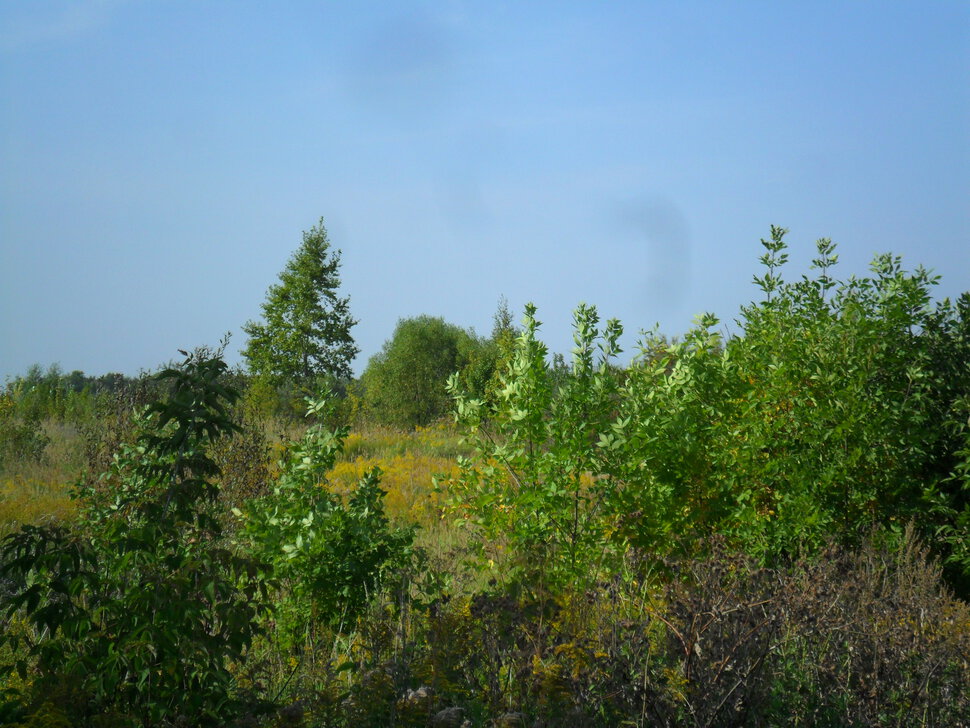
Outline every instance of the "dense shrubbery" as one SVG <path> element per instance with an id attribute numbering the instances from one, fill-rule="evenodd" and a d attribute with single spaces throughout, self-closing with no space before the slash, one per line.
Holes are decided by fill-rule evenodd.
<path id="1" fill-rule="evenodd" d="M 941 589 L 939 568 L 926 561 L 927 552 L 907 534 L 895 548 L 866 539 L 856 549 L 828 546 L 823 559 L 800 560 L 786 568 L 766 569 L 714 538 L 707 541 L 708 557 L 665 560 L 666 579 L 658 586 L 652 556 L 629 552 L 619 572 L 588 590 L 538 596 L 496 587 L 435 602 L 427 610 L 403 612 L 390 603 L 374 605 L 348 645 L 316 668 L 315 689 L 302 695 L 307 724 L 325 726 L 449 725 L 599 727 L 634 726 L 960 726 L 970 721 L 970 700 L 964 688 L 970 678 L 970 608 Z"/>
<path id="2" fill-rule="evenodd" d="M 617 372 L 609 366 L 622 330 L 616 321 L 609 322 L 600 340 L 596 310 L 582 305 L 576 312 L 574 364 L 568 375 L 554 378 L 549 370 L 547 349 L 537 338 L 538 323 L 530 306 L 512 355 L 491 400 L 464 396 L 457 376 L 448 384 L 456 397 L 456 416 L 478 439 L 478 457 L 459 460 L 462 475 L 451 485 L 453 508 L 465 523 L 478 528 L 490 561 L 500 560 L 505 570 L 514 570 L 517 578 L 542 586 L 549 579 L 556 585 L 582 579 L 596 581 L 601 570 L 607 567 L 611 533 L 611 501 L 616 498 L 619 484 L 604 468 L 604 455 L 610 447 L 620 387 Z"/>
<path id="3" fill-rule="evenodd" d="M 5 630 L 2 641 L 21 653 L 15 667 L 24 677 L 29 668 L 35 677 L 22 705 L 39 708 L 54 688 L 68 693 L 74 721 L 81 723 L 111 715 L 117 724 L 167 725 L 182 719 L 196 725 L 215 724 L 236 711 L 229 662 L 240 659 L 255 632 L 264 586 L 253 578 L 254 564 L 229 552 L 221 541 L 221 516 L 207 507 L 218 491 L 211 480 L 216 470 L 206 451 L 208 443 L 235 430 L 227 410 L 235 395 L 217 381 L 226 368 L 221 360 L 190 356 L 181 368 L 163 371 L 159 377 L 172 383 L 171 397 L 148 408 L 136 443 L 123 447 L 113 462 L 106 487 L 81 489 L 82 514 L 75 528 L 28 526 L 4 540 L 0 573 L 10 590 L 0 601 L 7 618 L 23 613 L 29 626 L 25 631 Z"/>
<path id="4" fill-rule="evenodd" d="M 970 566 L 968 451 L 970 295 L 932 305 L 930 295 L 933 279 L 922 268 L 910 275 L 889 255 L 875 259 L 872 276 L 839 283 L 828 274 L 836 259 L 830 242 L 819 241 L 818 277 L 785 284 L 778 271 L 785 261 L 783 231 L 775 227 L 763 260 L 768 270 L 757 281 L 766 299 L 742 309 L 743 335 L 725 340 L 714 329 L 718 320 L 706 314 L 678 345 L 649 340 L 640 344 L 644 356 L 626 371 L 610 366 L 620 328 L 612 321 L 600 333 L 595 310 L 582 306 L 577 312 L 573 367 L 554 382 L 531 308 L 493 404 L 456 392 L 458 416 L 480 442 L 480 453 L 454 485 L 456 513 L 485 536 L 484 543 L 556 581 L 571 578 L 594 579 L 633 546 L 659 557 L 694 549 L 712 531 L 767 563 L 817 549 L 830 537 L 848 545 L 877 525 L 897 534 L 911 520 L 946 563 L 951 583 L 965 592 Z"/>
<path id="5" fill-rule="evenodd" d="M 295 432 L 289 406 L 300 386 L 230 373 L 219 357 L 203 350 L 156 376 L 97 391 L 86 378 L 34 372 L 0 399 L 0 450 L 37 459 L 52 420 L 73 422 L 92 472 L 73 495 L 80 515 L 59 525 L 28 525 L 0 546 L 1 664 L 20 670 L 0 678 L 0 719 L 24 725 L 503 726 L 929 726 L 970 725 L 970 608 L 949 590 L 967 596 L 970 573 L 970 300 L 932 302 L 933 277 L 890 256 L 877 257 L 870 276 L 837 281 L 832 243 L 819 241 L 815 276 L 784 282 L 784 231 L 773 227 L 757 282 L 764 299 L 741 309 L 739 336 L 723 338 L 707 315 L 677 344 L 647 335 L 630 367 L 616 365 L 621 328 L 584 304 L 576 312 L 572 362 L 548 355 L 531 305 L 519 332 L 504 318 L 487 341 L 427 316 L 392 340 L 359 389 L 342 401 L 310 400 L 309 426 L 273 446 L 271 427 Z M 448 384 L 465 444 L 437 430 L 371 430 L 368 438 L 343 426 L 362 390 L 366 405 L 407 428 L 441 414 L 444 376 L 457 371 Z M 416 451 L 446 472 L 436 485 L 408 482 L 406 492 L 424 505 L 403 504 L 401 480 L 427 474 L 430 464 L 394 475 L 395 500 L 389 509 L 374 461 L 415 458 Z M 426 381 L 423 389 L 394 380 L 389 362 Z M 421 368 L 431 352 L 448 366 Z"/>
<path id="6" fill-rule="evenodd" d="M 11 461 L 40 460 L 49 441 L 48 437 L 42 432 L 40 420 L 28 414 L 18 413 L 15 399 L 8 394 L 0 394 L 0 468 Z"/>

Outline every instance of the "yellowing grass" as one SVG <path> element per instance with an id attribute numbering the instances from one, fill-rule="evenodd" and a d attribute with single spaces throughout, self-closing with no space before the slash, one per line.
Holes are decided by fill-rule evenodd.
<path id="1" fill-rule="evenodd" d="M 42 480 L 13 477 L 0 480 L 0 536 L 13 532 L 22 524 L 39 524 L 54 521 L 70 520 L 74 515 L 75 505 L 69 496 L 69 488 L 62 484 Z"/>
<path id="2" fill-rule="evenodd" d="M 452 423 L 441 423 L 407 432 L 383 427 L 369 427 L 351 432 L 345 442 L 344 451 L 328 478 L 332 491 L 346 495 L 369 468 L 380 467 L 383 473 L 381 483 L 387 494 L 385 501 L 387 513 L 393 520 L 437 528 L 441 526 L 442 497 L 434 492 L 434 478 L 440 475 L 443 483 L 457 475 L 456 456 L 471 454 L 473 448 L 464 442 Z M 16 464 L 0 473 L 0 536 L 13 531 L 21 524 L 71 519 L 76 509 L 69 496 L 70 484 L 76 481 L 84 466 L 81 438 L 74 427 L 48 423 L 47 429 L 51 442 L 47 449 L 45 462 Z M 268 478 L 276 476 L 276 462 L 284 443 L 278 437 L 270 449 Z M 287 437 L 299 439 L 299 432 L 286 432 Z"/>
<path id="3" fill-rule="evenodd" d="M 454 459 L 405 452 L 404 454 L 381 457 L 359 456 L 353 460 L 338 462 L 328 476 L 334 492 L 346 494 L 369 469 L 380 466 L 382 472 L 381 485 L 387 492 L 385 503 L 388 516 L 396 520 L 401 520 L 427 526 L 440 519 L 441 502 L 433 487 L 434 477 L 450 478 L 458 474 Z"/>
<path id="4" fill-rule="evenodd" d="M 427 527 L 439 523 L 441 516 L 441 497 L 434 491 L 434 479 L 438 477 L 444 481 L 457 475 L 456 457 L 460 454 L 469 454 L 472 448 L 463 443 L 453 425 L 446 422 L 406 432 L 389 428 L 367 428 L 351 432 L 345 442 L 344 452 L 328 476 L 333 492 L 346 495 L 363 475 L 373 467 L 380 467 L 383 473 L 381 483 L 387 494 L 385 501 L 387 513 L 394 520 L 418 524 Z"/>
<path id="5" fill-rule="evenodd" d="M 474 449 L 464 442 L 453 424 L 443 422 L 426 427 L 418 427 L 411 431 L 403 431 L 385 427 L 368 427 L 350 432 L 345 442 L 343 460 L 353 460 L 360 456 L 384 458 L 411 453 L 453 459 L 458 455 L 469 455 Z"/>
<path id="6" fill-rule="evenodd" d="M 24 524 L 38 524 L 69 520 L 74 517 L 76 507 L 69 494 L 83 468 L 84 456 L 81 437 L 76 428 L 63 423 L 46 422 L 43 429 L 50 440 L 42 462 L 9 462 L 0 473 L 0 536 L 13 532 Z"/>

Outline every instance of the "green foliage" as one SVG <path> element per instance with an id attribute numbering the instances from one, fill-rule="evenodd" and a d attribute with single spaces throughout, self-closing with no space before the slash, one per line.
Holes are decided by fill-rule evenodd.
<path id="1" fill-rule="evenodd" d="M 742 335 L 725 340 L 714 330 L 718 319 L 705 314 L 679 344 L 649 336 L 640 344 L 641 356 L 625 373 L 610 366 L 620 325 L 611 322 L 600 336 L 595 311 L 582 305 L 576 312 L 573 366 L 548 362 L 531 308 L 493 402 L 464 393 L 458 381 L 452 383 L 459 418 L 480 441 L 477 457 L 462 464 L 462 475 L 454 486 L 454 510 L 479 530 L 494 558 L 502 550 L 557 580 L 596 575 L 596 562 L 632 544 L 658 557 L 695 546 L 713 531 L 767 562 L 818 548 L 832 536 L 848 544 L 877 524 L 898 532 L 911 519 L 946 562 L 951 584 L 959 587 L 970 574 L 967 404 L 970 296 L 931 305 L 932 276 L 921 268 L 908 274 L 894 256 L 877 256 L 870 276 L 839 281 L 830 275 L 837 258 L 830 240 L 818 241 L 817 276 L 786 283 L 781 272 L 787 258 L 783 229 L 773 227 L 762 261 L 767 271 L 755 280 L 765 298 L 741 309 Z"/>
<path id="2" fill-rule="evenodd" d="M 0 396 L 0 467 L 11 473 L 35 465 L 47 466 L 57 459 L 57 448 L 49 449 L 51 434 L 66 431 L 80 435 L 90 460 L 91 472 L 99 473 L 106 469 L 118 443 L 111 433 L 119 419 L 130 420 L 132 413 L 149 402 L 163 396 L 165 384 L 143 375 L 134 379 L 113 373 L 93 378 L 77 370 L 65 375 L 56 364 L 44 369 L 35 363 L 25 374 L 7 382 Z M 72 472 L 67 479 L 76 478 L 76 472 Z"/>
<path id="3" fill-rule="evenodd" d="M 610 320 L 601 333 L 596 309 L 582 304 L 575 313 L 573 363 L 558 383 L 548 365 L 546 348 L 537 338 L 539 323 L 535 318 L 535 306 L 527 305 L 523 326 L 491 402 L 464 394 L 458 376 L 452 377 L 448 388 L 455 397 L 458 421 L 476 438 L 476 459 L 460 459 L 460 475 L 451 486 L 453 508 L 491 544 L 509 557 L 493 551 L 493 563 L 497 558 L 518 570 L 525 581 L 561 583 L 581 578 L 595 580 L 609 549 L 608 536 L 615 529 L 610 509 L 620 483 L 607 472 L 605 455 L 618 447 L 614 417 L 620 382 L 610 362 L 619 351 L 617 342 L 623 331 L 618 321 Z"/>
<path id="4" fill-rule="evenodd" d="M 243 696 L 296 700 L 273 725 L 540 725 L 969 725 L 970 611 L 944 585 L 970 595 L 970 300 L 932 302 L 935 277 L 887 255 L 877 257 L 868 276 L 837 279 L 835 246 L 818 240 L 813 274 L 787 281 L 785 231 L 773 226 L 756 280 L 762 299 L 741 309 L 738 336 L 721 336 L 716 318 L 705 314 L 678 343 L 647 333 L 627 370 L 615 366 L 621 327 L 583 304 L 575 311 L 572 360 L 546 351 L 531 304 L 519 331 L 501 304 L 490 340 L 426 316 L 403 321 L 336 415 L 333 404 L 310 400 L 311 425 L 270 468 L 267 431 L 309 380 L 299 373 L 233 377 L 219 358 L 200 351 L 153 381 L 101 380 L 36 367 L 0 394 L 0 451 L 37 454 L 43 433 L 82 432 L 100 479 L 77 489 L 78 519 L 65 528 L 28 526 L 0 542 L 0 663 L 23 672 L 0 674 L 0 723 L 31 725 L 219 725 L 240 717 Z M 448 377 L 465 442 L 440 428 L 347 434 L 345 413 L 363 405 L 408 428 L 445 412 L 444 381 Z M 430 493 L 428 470 L 385 463 L 387 498 L 372 460 L 432 451 L 460 458 L 457 477 Z M 392 528 L 384 507 L 393 515 L 420 513 L 430 524 L 416 549 L 413 529 Z M 6 507 L 15 511 L 36 492 L 11 479 Z M 230 415 L 237 382 L 249 387 L 239 421 Z M 464 533 L 455 532 L 438 509 L 445 496 Z M 241 519 L 228 535 L 220 514 L 232 507 Z M 168 393 L 139 416 L 150 390 Z"/>
<path id="5" fill-rule="evenodd" d="M 450 400 L 445 386 L 450 375 L 458 371 L 464 385 L 472 391 L 484 392 L 495 365 L 496 350 L 471 332 L 446 322 L 440 317 L 419 316 L 399 321 L 391 339 L 385 343 L 381 352 L 372 357 L 362 377 L 366 409 L 370 417 L 382 423 L 405 428 L 427 425 L 447 414 L 450 409 Z"/>
<path id="6" fill-rule="evenodd" d="M 911 275 L 890 255 L 876 257 L 870 277 L 836 281 L 828 274 L 837 257 L 829 240 L 818 241 L 817 278 L 785 283 L 779 269 L 785 259 L 784 230 L 774 228 L 763 259 L 768 271 L 756 280 L 766 299 L 741 309 L 744 334 L 724 342 L 712 329 L 718 321 L 710 316 L 662 356 L 632 369 L 621 393 L 618 422 L 628 422 L 616 472 L 627 482 L 625 511 L 643 514 L 624 531 L 635 544 L 662 551 L 669 548 L 670 534 L 721 532 L 754 553 L 769 559 L 820 546 L 831 535 L 849 544 L 877 523 L 898 530 L 911 518 L 921 523 L 922 535 L 950 554 L 964 548 L 967 535 L 954 531 L 955 517 L 966 509 L 966 479 L 958 473 L 968 424 L 960 411 L 970 383 L 965 365 L 955 363 L 966 354 L 966 303 L 960 315 L 947 301 L 931 306 L 930 291 L 936 280 L 920 267 Z M 946 544 L 935 536 L 942 527 L 953 541 Z"/>
<path id="7" fill-rule="evenodd" d="M 279 463 L 279 478 L 271 494 L 249 502 L 242 513 L 244 524 L 241 535 L 257 557 L 269 566 L 281 589 L 275 619 L 284 644 L 299 647 L 302 641 L 312 643 L 320 625 L 332 628 L 354 624 L 370 596 L 411 562 L 413 528 L 391 528 L 385 514 L 378 467 L 365 474 L 345 504 L 325 488 L 326 474 L 333 466 L 348 433 L 346 426 L 332 431 L 318 424 L 309 427 L 300 442 L 290 443 Z M 325 416 L 328 402 L 308 400 L 307 416 Z"/>
<path id="8" fill-rule="evenodd" d="M 15 404 L 17 413 L 21 418 L 33 421 L 56 420 L 80 425 L 89 421 L 97 416 L 97 410 L 105 398 L 132 387 L 137 381 L 119 374 L 109 374 L 98 377 L 89 376 L 78 370 L 65 374 L 56 363 L 45 370 L 35 363 L 23 376 L 16 377 L 5 386 L 6 394 Z"/>
<path id="9" fill-rule="evenodd" d="M 349 313 L 349 298 L 338 297 L 340 252 L 332 250 L 322 220 L 303 236 L 302 245 L 288 262 L 276 285 L 271 286 L 262 305 L 263 322 L 247 322 L 242 328 L 250 338 L 242 353 L 253 373 L 266 377 L 275 383 L 288 380 L 309 384 L 319 377 L 334 379 L 351 376 L 350 363 L 359 352 L 350 333 L 356 322 Z"/>
<path id="10" fill-rule="evenodd" d="M 26 639 L 5 630 L 2 640 L 21 650 L 16 669 L 34 674 L 31 694 L 42 698 L 51 687 L 70 684 L 78 698 L 72 708 L 79 722 L 96 715 L 115 714 L 123 724 L 161 725 L 183 720 L 195 725 L 213 725 L 234 712 L 234 682 L 229 663 L 241 660 L 253 636 L 256 613 L 261 610 L 261 583 L 256 580 L 253 562 L 233 556 L 221 542 L 222 525 L 209 506 L 219 491 L 211 480 L 219 473 L 206 451 L 211 442 L 236 430 L 227 410 L 237 394 L 219 382 L 227 367 L 220 359 L 193 353 L 180 365 L 157 375 L 171 387 L 171 396 L 148 407 L 137 443 L 123 448 L 107 475 L 112 487 L 80 489 L 82 515 L 74 529 L 26 527 L 3 540 L 0 550 L 0 575 L 12 588 L 0 597 L 0 606 L 7 619 L 23 614 L 32 630 Z"/>

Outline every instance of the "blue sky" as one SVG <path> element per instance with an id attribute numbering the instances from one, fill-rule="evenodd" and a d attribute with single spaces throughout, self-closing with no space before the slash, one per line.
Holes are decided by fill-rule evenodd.
<path id="1" fill-rule="evenodd" d="M 534 300 L 551 349 L 569 350 L 571 310 L 582 300 L 624 323 L 628 351 L 641 328 L 681 334 L 699 312 L 714 311 L 733 329 L 738 307 L 757 295 L 750 281 L 771 223 L 789 227 L 793 276 L 804 273 L 818 237 L 832 237 L 839 246 L 841 275 L 862 274 L 875 253 L 891 251 L 941 274 L 940 296 L 970 289 L 970 4 L 963 2 L 847 2 L 376 3 L 173 0 L 0 1 L 0 378 L 23 372 L 33 362 L 93 373 L 150 369 L 177 356 L 176 349 L 214 343 L 231 330 L 230 360 L 244 342 L 241 324 L 258 316 L 265 293 L 311 226 L 323 216 L 333 245 L 343 251 L 343 289 L 357 318 L 358 373 L 403 317 L 429 313 L 487 334 L 500 295 L 517 311 Z"/>

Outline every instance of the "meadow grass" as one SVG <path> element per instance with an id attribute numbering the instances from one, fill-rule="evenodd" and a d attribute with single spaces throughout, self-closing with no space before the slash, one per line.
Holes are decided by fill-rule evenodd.
<path id="1" fill-rule="evenodd" d="M 385 492 L 385 512 L 394 524 L 418 526 L 414 543 L 443 571 L 452 570 L 467 559 L 471 534 L 458 526 L 446 510 L 447 483 L 457 475 L 457 456 L 473 456 L 474 446 L 465 441 L 453 423 L 440 422 L 433 425 L 406 431 L 383 426 L 365 425 L 351 431 L 332 471 L 328 474 L 326 487 L 336 494 L 347 496 L 366 472 L 375 467 L 382 470 L 381 485 Z M 49 442 L 40 461 L 9 463 L 0 473 L 0 537 L 16 531 L 23 524 L 36 525 L 71 521 L 78 505 L 71 497 L 71 489 L 86 473 L 87 467 L 85 435 L 70 423 L 50 421 L 43 426 Z M 301 423 L 268 418 L 258 426 L 269 446 L 266 451 L 265 487 L 269 487 L 278 473 L 276 463 L 287 441 L 297 441 L 305 428 Z M 235 459 L 257 456 L 257 451 L 243 449 L 236 452 Z"/>
<path id="2" fill-rule="evenodd" d="M 386 458 L 411 454 L 417 456 L 424 456 L 454 460 L 458 455 L 471 456 L 474 451 L 473 446 L 466 442 L 453 423 L 442 421 L 426 427 L 417 427 L 413 430 L 405 431 L 385 426 L 367 425 L 354 429 L 346 440 L 342 460 L 353 460 L 359 457 Z"/>
<path id="3" fill-rule="evenodd" d="M 0 537 L 12 532 L 24 524 L 38 524 L 70 520 L 75 512 L 75 505 L 70 496 L 70 490 L 84 471 L 84 455 L 83 440 L 77 429 L 71 425 L 59 422 L 46 422 L 44 426 L 44 432 L 50 440 L 40 461 L 15 461 L 7 463 L 0 473 Z"/>
<path id="4" fill-rule="evenodd" d="M 456 456 L 472 454 L 472 447 L 463 441 L 456 428 L 450 423 L 441 423 L 409 431 L 369 425 L 351 432 L 334 469 L 329 475 L 330 487 L 343 496 L 372 467 L 380 467 L 383 473 L 382 484 L 387 493 L 385 503 L 389 517 L 400 523 L 410 523 L 440 531 L 442 496 L 434 491 L 434 479 L 439 476 L 446 480 L 456 474 Z M 75 510 L 70 495 L 71 488 L 84 474 L 87 466 L 84 437 L 77 427 L 64 422 L 51 421 L 44 423 L 44 432 L 50 440 L 41 460 L 10 462 L 0 472 L 0 534 L 9 533 L 21 524 L 38 524 L 46 521 L 69 519 Z M 301 426 L 269 419 L 263 426 L 267 441 L 276 443 L 269 450 L 268 472 L 272 477 L 283 441 L 299 439 Z"/>
<path id="5" fill-rule="evenodd" d="M 70 520 L 75 512 L 75 504 L 69 496 L 69 487 L 62 483 L 16 477 L 0 479 L 0 537 L 5 536 L 25 524 L 37 525 L 46 523 Z"/>
<path id="6" fill-rule="evenodd" d="M 385 507 L 388 515 L 393 521 L 415 524 L 425 528 L 437 527 L 442 519 L 444 494 L 435 489 L 435 479 L 444 482 L 457 475 L 457 456 L 471 454 L 472 447 L 465 443 L 454 426 L 448 423 L 441 423 L 426 427 L 419 427 L 412 431 L 403 431 L 385 427 L 369 427 L 351 432 L 345 442 L 345 446 L 332 471 L 328 474 L 329 486 L 336 493 L 346 495 L 365 473 L 377 466 L 382 470 L 381 484 L 386 492 Z"/>

